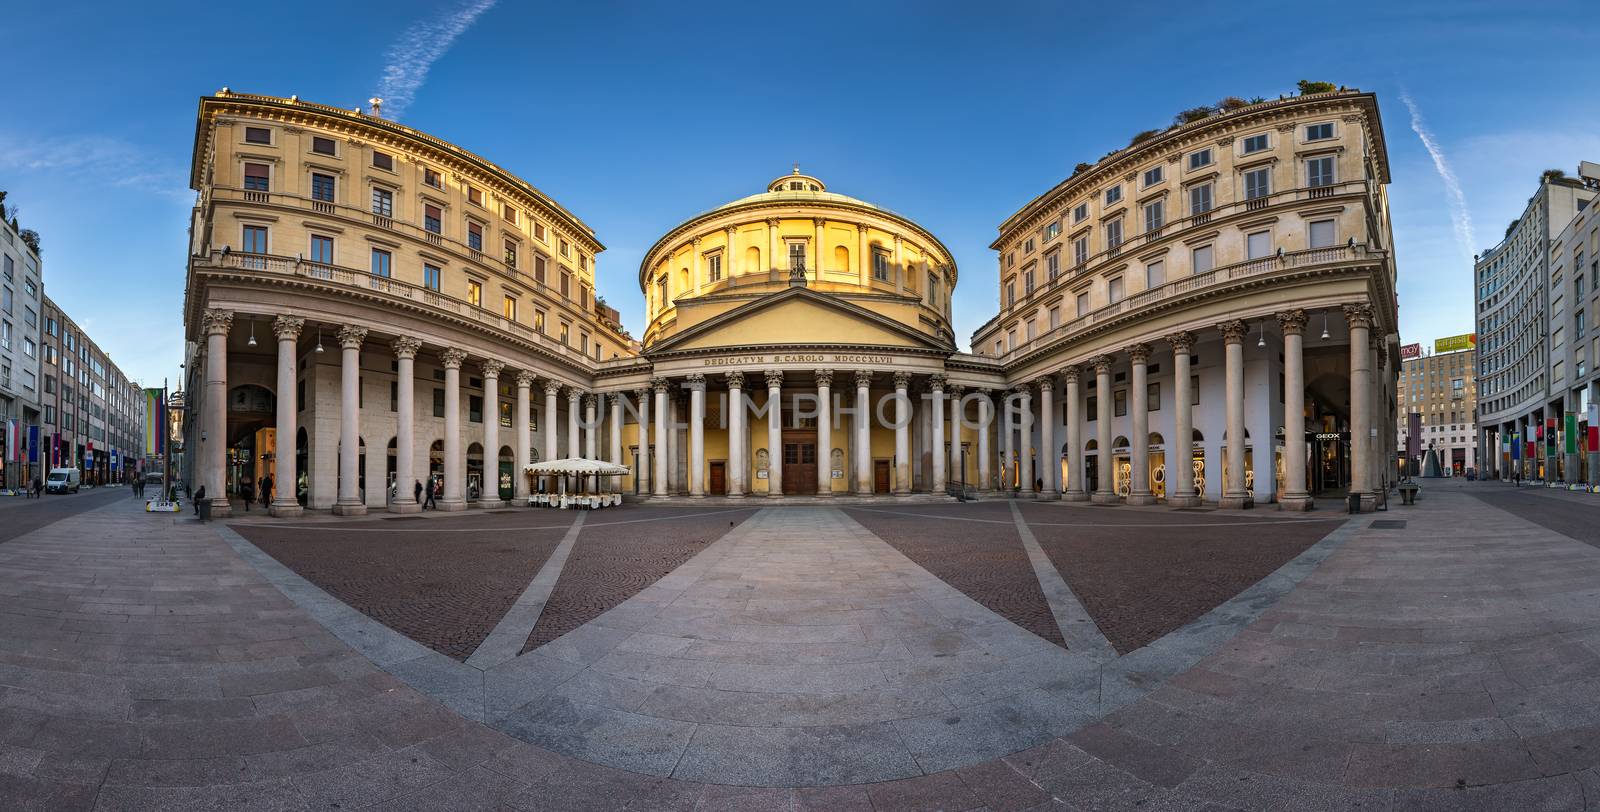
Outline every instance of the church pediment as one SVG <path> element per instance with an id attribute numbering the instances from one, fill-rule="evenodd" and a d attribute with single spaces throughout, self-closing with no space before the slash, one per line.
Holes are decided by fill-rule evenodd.
<path id="1" fill-rule="evenodd" d="M 954 351 L 934 338 L 864 307 L 804 288 L 792 288 L 756 300 L 719 315 L 654 345 L 645 351 L 647 355 L 705 350 L 777 345 L 863 346 L 924 350 Z"/>

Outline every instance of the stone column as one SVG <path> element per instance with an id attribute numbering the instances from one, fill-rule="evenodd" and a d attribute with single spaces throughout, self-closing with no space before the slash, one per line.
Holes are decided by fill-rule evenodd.
<path id="1" fill-rule="evenodd" d="M 466 352 L 451 347 L 441 353 L 441 362 L 445 372 L 445 395 L 444 480 L 443 498 L 437 502 L 437 509 L 445 511 L 460 511 L 465 509 L 465 459 L 461 433 L 460 396 L 460 368 L 466 357 Z"/>
<path id="2" fill-rule="evenodd" d="M 1284 337 L 1284 447 L 1285 489 L 1279 499 L 1280 509 L 1300 511 L 1312 510 L 1314 504 L 1307 487 L 1304 403 L 1305 391 L 1303 355 L 1303 332 L 1308 320 L 1305 310 L 1294 309 L 1276 314 Z"/>
<path id="3" fill-rule="evenodd" d="M 544 402 L 542 419 L 544 444 L 543 461 L 547 462 L 558 458 L 557 425 L 558 416 L 557 397 L 561 385 L 554 380 L 546 379 L 543 384 Z"/>
<path id="4" fill-rule="evenodd" d="M 1169 445 L 1174 459 L 1167 461 L 1168 472 L 1167 505 L 1175 508 L 1200 506 L 1203 497 L 1195 492 L 1193 465 L 1193 439 L 1191 375 L 1191 358 L 1196 336 L 1189 332 L 1181 331 L 1165 337 L 1174 351 L 1174 439 Z"/>
<path id="5" fill-rule="evenodd" d="M 636 456 L 636 492 L 641 495 L 650 495 L 652 491 L 652 466 L 650 422 L 652 389 L 642 387 L 632 391 L 636 400 L 638 413 L 638 427 L 637 434 L 638 450 Z"/>
<path id="6" fill-rule="evenodd" d="M 1096 374 L 1096 396 L 1097 486 L 1091 501 L 1096 504 L 1120 504 L 1120 498 L 1115 489 L 1112 450 L 1112 372 L 1113 358 L 1107 354 L 1090 358 L 1089 363 L 1094 367 Z"/>
<path id="7" fill-rule="evenodd" d="M 359 404 L 360 400 L 360 350 L 368 331 L 365 327 L 346 325 L 339 330 L 338 337 L 342 350 L 341 365 L 340 439 L 338 496 L 332 510 L 337 515 L 363 515 L 367 512 L 361 493 Z"/>
<path id="8" fill-rule="evenodd" d="M 1039 457 L 1040 475 L 1044 485 L 1039 495 L 1043 498 L 1053 500 L 1059 498 L 1060 456 L 1055 444 L 1054 425 L 1054 391 L 1055 381 L 1053 376 L 1045 375 L 1036 380 L 1039 391 L 1039 406 L 1040 450 Z"/>
<path id="9" fill-rule="evenodd" d="M 583 456 L 587 459 L 596 460 L 600 459 L 597 447 L 597 437 L 599 433 L 598 408 L 598 401 L 601 396 L 594 393 L 587 393 L 583 400 L 584 405 L 583 420 L 584 452 Z"/>
<path id="10" fill-rule="evenodd" d="M 689 423 L 690 439 L 689 488 L 691 497 L 702 498 L 706 496 L 705 486 L 704 457 L 705 389 L 705 378 L 703 374 L 696 373 L 688 376 L 690 391 L 690 414 Z"/>
<path id="11" fill-rule="evenodd" d="M 622 465 L 622 429 L 623 417 L 622 404 L 623 392 L 612 392 L 609 397 L 609 452 L 608 461 L 616 465 Z"/>
<path id="12" fill-rule="evenodd" d="M 1024 385 L 1016 390 L 1018 395 L 1019 424 L 1017 449 L 1019 490 L 1026 494 L 1033 494 L 1035 490 L 1033 430 L 1033 408 L 1031 391 Z"/>
<path id="13" fill-rule="evenodd" d="M 814 252 L 815 264 L 812 279 L 820 281 L 822 278 L 822 273 L 824 266 L 824 260 L 825 218 L 818 217 L 814 218 L 815 246 Z"/>
<path id="14" fill-rule="evenodd" d="M 482 440 L 483 450 L 483 480 L 480 484 L 478 507 L 483 508 L 502 508 L 506 503 L 499 497 L 498 482 L 499 448 L 498 429 L 498 378 L 505 365 L 496 360 L 485 360 L 480 363 L 484 392 Z"/>
<path id="15" fill-rule="evenodd" d="M 1369 334 L 1372 323 L 1372 309 L 1367 303 L 1343 305 L 1343 312 L 1349 327 L 1350 354 L 1351 454 L 1351 494 L 1359 495 L 1362 511 L 1370 510 L 1376 501 L 1370 479 L 1372 467 L 1370 450 L 1371 416 L 1371 355 Z"/>
<path id="16" fill-rule="evenodd" d="M 858 370 L 854 373 L 856 388 L 856 409 L 852 419 L 855 436 L 854 446 L 857 477 L 857 494 L 863 496 L 871 496 L 874 492 L 874 486 L 870 440 L 871 415 L 870 410 L 870 388 L 872 373 L 867 370 Z"/>
<path id="17" fill-rule="evenodd" d="M 948 443 L 947 482 L 952 477 L 958 477 L 958 481 L 965 485 L 967 473 L 962 450 L 962 425 L 965 419 L 964 408 L 965 387 L 958 385 L 950 388 L 950 399 L 947 407 L 949 432 Z"/>
<path id="18" fill-rule="evenodd" d="M 206 338 L 205 399 L 205 422 L 203 426 L 202 478 L 201 485 L 206 491 L 213 519 L 231 517 L 231 507 L 226 492 L 226 466 L 228 441 L 227 422 L 228 379 L 227 374 L 227 337 L 234 315 L 232 311 L 207 309 L 202 313 L 202 330 Z M 293 400 L 293 392 L 287 396 Z"/>
<path id="19" fill-rule="evenodd" d="M 782 473 L 783 460 L 782 437 L 782 418 L 781 393 L 783 374 L 781 370 L 766 370 L 765 377 L 768 393 L 768 440 L 769 460 L 768 497 L 782 497 L 784 493 Z"/>
<path id="20" fill-rule="evenodd" d="M 978 476 L 979 482 L 977 487 L 979 491 L 987 493 L 993 491 L 994 486 L 990 444 L 990 438 L 993 428 L 991 390 L 983 387 L 978 390 L 978 427 L 977 434 Z"/>
<path id="21" fill-rule="evenodd" d="M 654 470 L 652 476 L 652 496 L 665 498 L 668 494 L 668 450 L 669 411 L 667 403 L 671 384 L 667 378 L 654 378 L 652 382 L 655 409 L 654 438 L 655 443 Z"/>
<path id="22" fill-rule="evenodd" d="M 686 457 L 682 450 L 687 438 L 685 436 L 687 427 L 682 420 L 682 416 L 687 412 L 686 391 L 680 389 L 669 393 L 668 416 L 669 433 L 668 438 L 668 489 L 672 494 L 687 493 L 688 489 L 683 479 L 687 471 L 687 464 L 680 472 L 679 467 L 680 457 Z"/>
<path id="23" fill-rule="evenodd" d="M 580 401 L 582 394 L 578 389 L 570 386 L 566 388 L 567 410 L 567 448 L 566 457 L 571 458 L 583 457 L 580 436 Z"/>
<path id="24" fill-rule="evenodd" d="M 831 384 L 833 372 L 831 369 L 816 369 L 814 373 L 819 401 L 817 423 L 817 496 L 824 498 L 832 497 L 831 458 L 832 424 L 834 417 L 831 396 Z"/>
<path id="25" fill-rule="evenodd" d="M 946 461 L 945 402 L 945 390 L 947 379 L 944 374 L 933 374 L 929 380 L 931 399 L 931 416 L 933 441 L 932 456 L 932 477 L 931 490 L 935 495 L 945 493 L 947 486 Z"/>
<path id="26" fill-rule="evenodd" d="M 297 450 L 297 339 L 304 325 L 304 318 L 282 315 L 276 317 L 273 329 L 278 341 L 277 372 L 275 490 L 270 507 L 271 516 L 292 517 L 302 515 L 303 510 L 297 499 L 298 465 Z"/>
<path id="27" fill-rule="evenodd" d="M 1007 389 L 1001 397 L 997 427 L 999 460 L 998 471 L 1000 479 L 1000 491 L 1007 494 L 1011 491 L 1015 480 L 1013 467 L 1015 460 L 1013 449 L 1014 440 L 1015 402 L 1012 389 Z"/>
<path id="28" fill-rule="evenodd" d="M 691 242 L 691 289 L 698 294 L 705 285 L 702 262 L 703 257 L 700 249 L 701 237 L 694 237 Z"/>
<path id="29" fill-rule="evenodd" d="M 1131 452 L 1130 491 L 1127 502 L 1132 505 L 1147 505 L 1156 503 L 1156 499 L 1150 488 L 1149 447 L 1148 360 L 1151 350 L 1148 344 L 1138 343 L 1128 348 L 1132 367 L 1130 388 L 1131 422 Z"/>
<path id="30" fill-rule="evenodd" d="M 1063 497 L 1066 501 L 1079 502 L 1089 500 L 1089 495 L 1085 487 L 1086 479 L 1083 461 L 1082 414 L 1082 398 L 1080 392 L 1081 367 L 1070 365 L 1061 370 L 1065 386 L 1066 413 L 1067 480 Z"/>
<path id="31" fill-rule="evenodd" d="M 894 281 L 897 292 L 903 293 L 905 284 L 905 272 L 903 264 L 903 240 L 898 234 L 893 237 L 893 262 L 895 277 Z"/>
<path id="32" fill-rule="evenodd" d="M 1227 471 L 1220 507 L 1244 510 L 1253 506 L 1253 495 L 1246 487 L 1245 467 L 1244 378 L 1243 341 L 1248 332 L 1248 325 L 1239 319 L 1218 324 L 1225 342 L 1225 411 L 1227 428 L 1225 440 L 1227 444 L 1225 454 Z M 1270 448 L 1270 437 L 1265 447 Z"/>
<path id="33" fill-rule="evenodd" d="M 780 220 L 776 218 L 770 218 L 765 221 L 767 226 L 769 249 L 768 263 L 770 271 L 770 277 L 775 277 L 782 268 L 778 254 L 778 247 L 779 241 L 778 237 Z"/>
<path id="34" fill-rule="evenodd" d="M 531 371 L 519 371 L 514 379 L 517 387 L 512 429 L 516 440 L 513 444 L 514 458 L 513 482 L 514 486 L 514 498 L 523 504 L 530 491 L 528 478 L 525 472 L 531 460 L 531 388 L 536 376 Z"/>
<path id="35" fill-rule="evenodd" d="M 745 476 L 748 466 L 748 443 L 745 429 L 746 415 L 744 407 L 743 392 L 745 372 L 735 370 L 726 374 L 728 390 L 728 497 L 741 498 L 746 496 Z"/>
<path id="36" fill-rule="evenodd" d="M 910 444 L 909 439 L 910 405 L 907 391 L 911 374 L 904 372 L 896 372 L 893 376 L 895 395 L 895 452 L 893 492 L 897 496 L 908 496 L 911 492 Z"/>

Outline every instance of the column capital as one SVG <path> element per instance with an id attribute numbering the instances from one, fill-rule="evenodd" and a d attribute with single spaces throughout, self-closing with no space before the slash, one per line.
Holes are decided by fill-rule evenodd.
<path id="1" fill-rule="evenodd" d="M 1342 311 L 1349 328 L 1371 328 L 1373 321 L 1374 313 L 1370 304 L 1366 303 L 1343 304 Z"/>
<path id="2" fill-rule="evenodd" d="M 516 384 L 519 389 L 524 389 L 531 388 L 532 384 L 537 380 L 537 376 L 531 371 L 524 370 L 516 373 L 515 380 Z"/>
<path id="3" fill-rule="evenodd" d="M 692 391 L 704 392 L 706 388 L 706 379 L 704 374 L 700 373 L 694 373 L 687 376 L 688 388 Z"/>
<path id="4" fill-rule="evenodd" d="M 1094 368 L 1097 375 L 1110 375 L 1114 360 L 1111 355 L 1102 354 L 1089 359 L 1088 364 Z"/>
<path id="5" fill-rule="evenodd" d="M 1075 384 L 1080 382 L 1082 372 L 1082 368 L 1077 365 L 1069 365 L 1062 368 L 1058 373 L 1062 380 L 1067 383 Z"/>
<path id="6" fill-rule="evenodd" d="M 1241 344 L 1244 340 L 1248 333 L 1248 326 L 1245 321 L 1236 319 L 1219 323 L 1215 326 L 1223 336 L 1225 344 Z"/>
<path id="7" fill-rule="evenodd" d="M 814 376 L 819 387 L 831 387 L 834 370 L 827 368 L 821 368 L 814 370 Z"/>
<path id="8" fill-rule="evenodd" d="M 766 384 L 769 389 L 781 388 L 783 381 L 783 370 L 769 369 L 764 371 L 764 375 Z"/>
<path id="9" fill-rule="evenodd" d="M 1304 310 L 1296 308 L 1274 314 L 1284 335 L 1301 335 L 1308 322 L 1308 317 Z"/>
<path id="10" fill-rule="evenodd" d="M 661 393 L 665 393 L 671 391 L 671 382 L 668 378 L 662 377 L 656 377 L 651 380 L 651 388 L 654 392 Z"/>
<path id="11" fill-rule="evenodd" d="M 546 396 L 553 396 L 559 393 L 561 386 L 560 382 L 550 379 L 544 379 L 543 386 L 543 390 Z"/>
<path id="12" fill-rule="evenodd" d="M 570 404 L 576 405 L 584 393 L 576 387 L 572 386 L 565 386 L 565 395 Z"/>
<path id="13" fill-rule="evenodd" d="M 731 237 L 737 233 L 738 226 L 734 225 L 724 226 L 724 231 L 726 231 L 729 235 Z"/>
<path id="14" fill-rule="evenodd" d="M 1179 331 L 1165 336 L 1165 340 L 1170 343 L 1175 354 L 1191 354 L 1196 343 L 1196 337 L 1192 332 L 1186 331 Z"/>
<path id="15" fill-rule="evenodd" d="M 702 239 L 700 236 L 697 236 L 692 239 L 692 246 L 696 249 L 698 249 L 701 243 Z"/>
<path id="16" fill-rule="evenodd" d="M 440 355 L 442 366 L 446 369 L 460 369 L 467 356 L 467 352 L 456 348 L 447 348 Z"/>
<path id="17" fill-rule="evenodd" d="M 770 228 L 775 229 L 779 226 L 780 222 L 780 218 L 767 218 L 765 221 L 767 226 Z"/>
<path id="18" fill-rule="evenodd" d="M 938 393 L 942 393 L 945 389 L 948 383 L 948 377 L 943 373 L 934 373 L 929 376 L 928 381 L 928 387 L 931 392 Z"/>
<path id="19" fill-rule="evenodd" d="M 866 223 L 857 223 L 855 224 L 859 234 L 864 235 L 868 231 L 869 227 Z"/>
<path id="20" fill-rule="evenodd" d="M 359 349 L 364 342 L 369 330 L 365 327 L 354 325 L 343 325 L 338 333 L 338 339 L 343 349 Z"/>
<path id="21" fill-rule="evenodd" d="M 397 359 L 410 360 L 415 358 L 422 345 L 420 340 L 411 336 L 398 336 L 390 343 Z"/>
<path id="22" fill-rule="evenodd" d="M 1132 363 L 1141 365 L 1147 363 L 1153 348 L 1147 343 L 1140 342 L 1132 345 L 1128 348 L 1128 353 Z"/>
<path id="23" fill-rule="evenodd" d="M 304 326 L 305 319 L 301 317 L 285 315 L 278 315 L 273 322 L 273 330 L 276 337 L 280 340 L 292 340 L 297 339 Z"/>
<path id="24" fill-rule="evenodd" d="M 586 393 L 583 397 L 583 404 L 586 410 L 597 408 L 598 398 L 595 393 Z"/>
<path id="25" fill-rule="evenodd" d="M 1042 391 L 1047 390 L 1054 394 L 1054 387 L 1056 382 L 1054 376 L 1049 374 L 1044 374 L 1035 379 L 1034 384 Z"/>
<path id="26" fill-rule="evenodd" d="M 480 368 L 482 376 L 487 379 L 497 379 L 504 368 L 505 364 L 497 360 L 490 359 L 480 362 Z"/>
<path id="27" fill-rule="evenodd" d="M 651 391 L 651 387 L 639 387 L 632 390 L 634 396 L 639 403 L 639 409 L 644 409 L 648 397 Z M 640 442 L 646 442 L 642 438 Z"/>
<path id="28" fill-rule="evenodd" d="M 230 330 L 234 315 L 233 311 L 216 309 L 206 309 L 201 313 L 202 331 L 204 335 L 226 335 Z"/>
<path id="29" fill-rule="evenodd" d="M 897 371 L 893 373 L 893 383 L 896 390 L 908 388 L 911 377 L 911 373 L 904 371 Z"/>
<path id="30" fill-rule="evenodd" d="M 727 372 L 725 378 L 730 389 L 743 389 L 745 384 L 745 372 L 738 370 Z"/>
<path id="31" fill-rule="evenodd" d="M 855 370 L 854 377 L 857 388 L 870 388 L 873 376 L 873 372 L 869 370 Z"/>
<path id="32" fill-rule="evenodd" d="M 958 384 L 951 387 L 950 390 L 954 398 L 958 400 L 963 399 L 967 391 L 967 387 Z"/>

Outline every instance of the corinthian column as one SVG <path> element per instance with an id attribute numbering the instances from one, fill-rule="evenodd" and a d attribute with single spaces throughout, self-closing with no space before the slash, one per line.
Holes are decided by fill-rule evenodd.
<path id="1" fill-rule="evenodd" d="M 652 494 L 656 497 L 666 497 L 668 493 L 668 435 L 669 413 L 667 403 L 671 383 L 665 378 L 655 378 L 652 382 L 655 409 L 654 438 L 655 443 L 654 468 L 652 476 Z"/>
<path id="2" fill-rule="evenodd" d="M 1035 494 L 1034 449 L 1032 436 L 1034 419 L 1031 391 L 1024 385 L 1015 390 L 1017 395 L 1019 417 L 1018 446 L 1017 450 L 1018 458 L 1017 466 L 1020 493 L 1031 495 Z"/>
<path id="3" fill-rule="evenodd" d="M 465 462 L 461 433 L 460 396 L 460 368 L 466 357 L 466 353 L 460 349 L 450 348 L 441 353 L 441 361 L 445 371 L 445 420 L 444 453 L 445 480 L 442 500 L 437 501 L 437 509 L 445 511 L 461 511 L 467 507 L 464 496 Z"/>
<path id="4" fill-rule="evenodd" d="M 991 433 L 994 429 L 992 415 L 991 389 L 986 388 L 977 389 L 978 401 L 977 451 L 978 459 L 978 490 L 985 493 L 994 491 L 993 471 L 991 456 L 990 439 Z"/>
<path id="5" fill-rule="evenodd" d="M 1089 363 L 1094 367 L 1096 374 L 1096 398 L 1097 486 L 1091 501 L 1096 504 L 1120 504 L 1120 498 L 1115 489 L 1112 450 L 1112 372 L 1113 358 L 1107 354 L 1090 358 Z"/>
<path id="6" fill-rule="evenodd" d="M 1170 445 L 1173 459 L 1167 461 L 1168 480 L 1167 489 L 1167 503 L 1172 508 L 1193 507 L 1202 504 L 1202 496 L 1196 493 L 1193 466 L 1193 440 L 1191 362 L 1195 336 L 1186 330 L 1165 337 L 1174 351 L 1174 437 Z"/>
<path id="7" fill-rule="evenodd" d="M 1284 337 L 1284 443 L 1285 489 L 1279 500 L 1281 510 L 1305 511 L 1313 508 L 1313 501 L 1307 488 L 1304 402 L 1305 392 L 1303 354 L 1303 332 L 1308 320 L 1304 310 L 1294 309 L 1276 314 Z"/>
<path id="8" fill-rule="evenodd" d="M 817 430 L 817 497 L 832 497 L 831 476 L 831 438 L 833 415 L 831 395 L 831 382 L 833 373 L 832 369 L 817 369 L 814 373 L 817 385 L 818 403 Z"/>
<path id="9" fill-rule="evenodd" d="M 1149 441 L 1147 363 L 1151 349 L 1148 344 L 1138 343 L 1128 349 L 1132 366 L 1131 379 L 1131 474 L 1130 491 L 1127 501 L 1129 505 L 1149 505 L 1156 501 L 1149 484 Z"/>
<path id="10" fill-rule="evenodd" d="M 1372 465 L 1370 452 L 1372 371 L 1370 337 L 1373 313 L 1370 305 L 1363 303 L 1342 306 L 1349 329 L 1350 355 L 1350 375 L 1351 477 L 1350 494 L 1360 496 L 1362 510 L 1370 510 L 1376 501 L 1370 478 Z"/>
<path id="11" fill-rule="evenodd" d="M 228 378 L 227 373 L 227 337 L 234 315 L 232 311 L 207 309 L 202 313 L 202 330 L 206 338 L 205 396 L 205 421 L 203 425 L 202 484 L 211 505 L 211 515 L 215 518 L 231 517 L 231 507 L 226 492 L 226 453 L 228 444 L 227 421 Z M 292 392 L 279 397 L 294 398 Z"/>
<path id="12" fill-rule="evenodd" d="M 589 393 L 584 396 L 583 433 L 585 438 L 584 457 L 591 460 L 600 460 L 597 448 L 597 436 L 599 432 L 599 422 L 597 418 L 597 406 L 598 396 L 594 393 Z"/>
<path id="13" fill-rule="evenodd" d="M 893 379 L 895 395 L 895 454 L 893 491 L 896 496 L 909 496 L 911 492 L 909 427 L 910 417 L 910 404 L 907 392 L 910 378 L 909 372 L 894 372 Z"/>
<path id="14" fill-rule="evenodd" d="M 652 476 L 651 478 L 652 465 L 650 425 L 651 413 L 651 388 L 641 387 L 633 390 L 638 410 L 638 425 L 637 434 L 638 450 L 636 454 L 637 473 L 635 487 L 636 493 L 647 496 L 651 493 Z"/>
<path id="15" fill-rule="evenodd" d="M 943 374 L 930 375 L 929 384 L 931 396 L 931 419 L 933 428 L 932 471 L 932 493 L 943 494 L 947 489 L 945 413 L 945 390 L 948 378 Z"/>
<path id="16" fill-rule="evenodd" d="M 338 515 L 364 515 L 367 511 L 360 490 L 360 435 L 359 412 L 360 350 L 368 331 L 365 327 L 346 325 L 337 333 L 341 348 L 340 471 L 337 502 L 333 505 L 333 512 Z"/>
<path id="17" fill-rule="evenodd" d="M 561 385 L 556 381 L 547 378 L 543 384 L 544 400 L 542 422 L 543 426 L 542 433 L 544 441 L 543 460 L 547 462 L 558 458 L 558 446 L 557 421 L 558 417 L 557 398 Z"/>
<path id="18" fill-rule="evenodd" d="M 531 388 L 536 376 L 530 371 L 519 371 L 515 378 L 517 390 L 512 423 L 514 460 L 513 482 L 515 500 L 524 501 L 529 494 L 528 478 L 524 470 L 530 464 L 531 450 Z"/>
<path id="19" fill-rule="evenodd" d="M 1080 367 L 1073 365 L 1064 368 L 1061 372 L 1065 387 L 1066 413 L 1067 477 L 1063 498 L 1067 501 L 1085 501 L 1090 498 L 1085 486 L 1086 473 L 1083 461 L 1083 440 L 1081 436 L 1082 420 L 1082 399 L 1079 391 L 1081 372 Z"/>
<path id="20" fill-rule="evenodd" d="M 299 516 L 304 512 L 297 498 L 297 435 L 297 340 L 304 324 L 304 318 L 280 315 L 275 319 L 273 329 L 278 341 L 277 372 L 275 490 L 269 512 L 274 516 Z"/>
<path id="21" fill-rule="evenodd" d="M 1238 319 L 1218 324 L 1225 342 L 1225 410 L 1227 426 L 1226 447 L 1227 472 L 1224 484 L 1224 491 L 1220 506 L 1224 508 L 1243 509 L 1253 507 L 1253 496 L 1246 487 L 1244 454 L 1246 442 L 1244 420 L 1244 368 L 1242 343 L 1248 331 L 1246 323 Z"/>
<path id="22" fill-rule="evenodd" d="M 1054 427 L 1054 391 L 1055 381 L 1052 375 L 1044 375 L 1035 381 L 1039 391 L 1039 420 L 1040 434 L 1039 473 L 1044 485 L 1039 495 L 1043 499 L 1057 499 L 1059 495 L 1060 456 L 1055 444 Z"/>
<path id="23" fill-rule="evenodd" d="M 728 497 L 741 498 L 746 496 L 745 476 L 747 468 L 748 442 L 745 435 L 745 414 L 743 392 L 745 372 L 736 370 L 726 374 L 728 390 Z"/>
<path id="24" fill-rule="evenodd" d="M 782 497 L 784 493 L 783 479 L 782 416 L 781 396 L 783 377 L 782 370 L 766 370 L 765 375 L 768 395 L 767 402 L 769 466 L 768 497 Z"/>
<path id="25" fill-rule="evenodd" d="M 854 374 L 856 389 L 856 402 L 855 413 L 852 418 L 855 434 L 854 449 L 857 477 L 857 494 L 863 496 L 871 496 L 874 492 L 874 487 L 870 439 L 870 388 L 872 373 L 867 370 L 857 370 Z"/>
<path id="26" fill-rule="evenodd" d="M 579 458 L 583 457 L 579 428 L 580 418 L 580 403 L 583 393 L 574 387 L 568 386 L 566 390 L 567 408 L 567 446 L 566 457 L 571 458 Z"/>
<path id="27" fill-rule="evenodd" d="M 690 453 L 689 488 L 691 497 L 702 498 L 706 496 L 705 485 L 704 455 L 705 390 L 706 384 L 704 374 L 695 373 L 688 376 L 690 392 Z"/>
<path id="28" fill-rule="evenodd" d="M 397 411 L 396 456 L 396 496 L 388 510 L 395 513 L 417 513 L 421 508 L 416 499 L 414 486 L 420 479 L 416 477 L 415 456 L 415 432 L 414 359 L 421 346 L 420 340 L 409 336 L 400 336 L 393 340 L 392 347 L 396 357 L 397 383 L 396 389 Z"/>
<path id="29" fill-rule="evenodd" d="M 480 485 L 479 508 L 495 508 L 504 506 L 505 502 L 499 497 L 498 478 L 499 452 L 498 427 L 498 378 L 505 365 L 496 360 L 484 360 L 480 365 L 483 378 L 484 396 L 482 439 L 483 451 L 483 481 Z"/>

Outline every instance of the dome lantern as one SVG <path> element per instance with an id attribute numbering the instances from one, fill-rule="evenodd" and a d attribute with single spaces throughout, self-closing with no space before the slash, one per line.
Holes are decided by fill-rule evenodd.
<path id="1" fill-rule="evenodd" d="M 791 174 L 778 177 L 769 183 L 767 189 L 768 193 L 787 192 L 826 192 L 826 186 L 817 178 L 801 173 L 798 163 L 793 165 Z"/>

